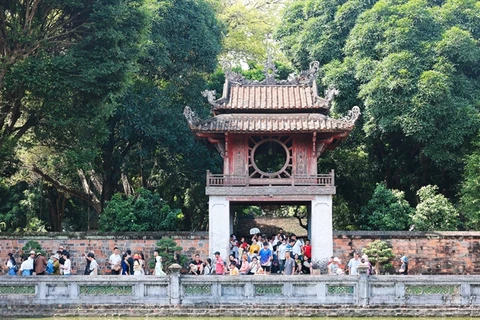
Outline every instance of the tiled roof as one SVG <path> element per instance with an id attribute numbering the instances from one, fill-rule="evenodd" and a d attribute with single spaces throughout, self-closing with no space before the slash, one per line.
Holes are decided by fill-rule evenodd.
<path id="1" fill-rule="evenodd" d="M 316 87 L 308 85 L 239 85 L 231 84 L 229 90 L 228 95 L 224 101 L 220 101 L 214 108 L 214 110 L 244 110 L 248 111 L 253 110 L 293 110 L 328 109 L 328 101 L 317 96 Z"/>
<path id="2" fill-rule="evenodd" d="M 192 130 L 198 132 L 225 132 L 248 133 L 277 132 L 326 132 L 349 131 L 353 130 L 354 122 L 334 119 L 324 115 L 310 113 L 308 114 L 222 114 L 206 120 L 190 124 Z"/>

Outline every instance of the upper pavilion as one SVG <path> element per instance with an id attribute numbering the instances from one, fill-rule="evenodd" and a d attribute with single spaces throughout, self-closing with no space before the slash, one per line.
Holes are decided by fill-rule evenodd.
<path id="1" fill-rule="evenodd" d="M 318 62 L 311 62 L 309 70 L 301 72 L 298 76 L 291 76 L 286 80 L 275 80 L 276 69 L 272 63 L 267 63 L 265 72 L 266 78 L 262 81 L 251 81 L 232 71 L 227 71 L 222 96 L 216 100 L 215 91 L 206 91 L 202 92 L 212 106 L 213 117 L 205 120 L 198 119 L 189 107 L 185 108 L 184 113 L 190 128 L 198 138 L 206 140 L 214 145 L 224 159 L 223 174 L 207 174 L 207 195 L 225 194 L 225 187 L 237 187 L 230 194 L 247 195 L 253 192 L 258 196 L 263 191 L 240 191 L 239 187 L 289 186 L 290 194 L 295 194 L 291 188 L 296 186 L 329 187 L 329 193 L 334 193 L 334 180 L 333 173 L 321 175 L 317 175 L 317 160 L 323 151 L 334 148 L 349 135 L 360 113 L 359 107 L 355 107 L 343 118 L 335 119 L 328 116 L 334 96 L 339 92 L 333 89 L 327 91 L 325 97 L 319 97 L 317 88 L 316 75 L 319 66 Z M 268 197 L 273 198 L 277 192 L 270 188 Z M 315 193 L 322 192 L 317 187 L 310 191 Z M 280 192 L 285 197 L 286 193 Z"/>

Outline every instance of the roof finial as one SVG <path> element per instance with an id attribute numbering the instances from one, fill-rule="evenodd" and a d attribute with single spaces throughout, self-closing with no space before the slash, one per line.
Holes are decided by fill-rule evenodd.
<path id="1" fill-rule="evenodd" d="M 319 68 L 319 62 L 317 61 L 312 61 L 311 63 L 310 61 L 309 68 L 309 72 L 313 75 L 314 75 L 318 72 Z"/>
<path id="2" fill-rule="evenodd" d="M 224 59 L 223 58 L 220 62 L 221 67 L 225 74 L 226 78 L 229 78 L 233 72 L 232 69 L 232 64 L 228 61 Z"/>
<path id="3" fill-rule="evenodd" d="M 268 57 L 266 62 L 265 65 L 265 71 L 264 69 L 265 76 L 265 80 L 261 82 L 268 85 L 273 85 L 277 83 L 275 79 L 277 70 L 273 61 L 270 53 L 268 53 Z"/>

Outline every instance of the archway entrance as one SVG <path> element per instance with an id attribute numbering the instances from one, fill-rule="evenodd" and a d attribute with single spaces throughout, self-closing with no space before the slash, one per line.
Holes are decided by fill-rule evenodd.
<path id="1" fill-rule="evenodd" d="M 270 206 L 274 205 L 279 206 L 291 205 L 300 206 L 305 206 L 307 211 L 306 220 L 307 227 L 306 236 L 311 241 L 312 247 L 312 260 L 322 262 L 327 261 L 333 253 L 332 207 L 332 194 L 322 195 L 287 195 L 277 196 L 273 193 L 266 197 L 245 196 L 210 196 L 209 211 L 210 226 L 209 227 L 210 246 L 209 250 L 211 255 L 218 250 L 225 258 L 230 252 L 229 238 L 231 234 L 234 234 L 235 219 L 238 213 L 235 209 L 243 206 L 258 205 L 258 204 Z M 210 192 L 215 191 L 221 192 L 226 190 L 224 187 L 217 189 L 209 189 Z M 270 189 L 271 192 L 282 190 L 280 189 Z M 235 192 L 239 192 L 236 188 Z"/>
<path id="2" fill-rule="evenodd" d="M 268 203 L 258 203 L 254 205 L 247 205 L 243 203 L 232 203 L 230 209 L 233 213 L 232 217 L 233 221 L 233 233 L 239 240 L 241 237 L 250 238 L 253 234 L 252 229 L 258 229 L 262 235 L 269 237 L 277 235 L 281 229 L 283 235 L 289 235 L 294 234 L 298 237 L 304 239 L 308 237 L 308 225 L 309 203 L 292 203 L 288 204 Z"/>

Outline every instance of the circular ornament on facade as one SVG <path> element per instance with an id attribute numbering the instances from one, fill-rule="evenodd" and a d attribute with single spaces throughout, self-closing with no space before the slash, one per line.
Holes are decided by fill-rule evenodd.
<path id="1" fill-rule="evenodd" d="M 266 139 L 257 143 L 252 150 L 252 165 L 257 172 L 265 176 L 270 177 L 278 176 L 285 171 L 289 163 L 290 158 L 288 147 L 281 141 L 274 139 Z"/>

